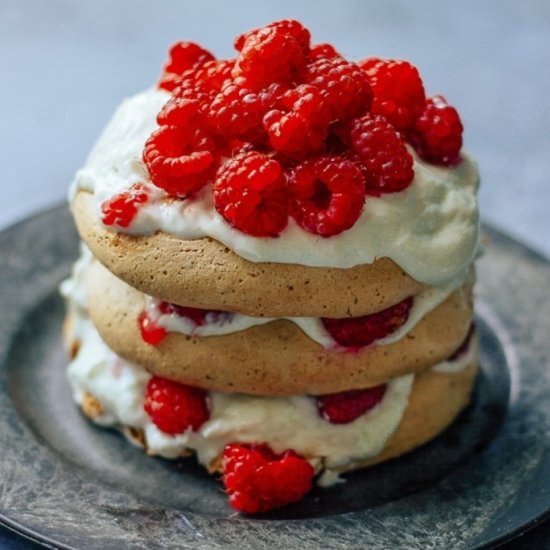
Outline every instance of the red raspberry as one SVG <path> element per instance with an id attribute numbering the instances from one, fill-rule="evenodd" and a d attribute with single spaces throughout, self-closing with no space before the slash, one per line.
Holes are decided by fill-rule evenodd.
<path id="1" fill-rule="evenodd" d="M 452 354 L 446 361 L 454 361 L 458 359 L 467 352 L 475 331 L 475 324 L 471 323 L 468 331 L 464 339 L 460 345 Z"/>
<path id="2" fill-rule="evenodd" d="M 142 311 L 138 317 L 138 324 L 143 341 L 151 345 L 155 346 L 161 343 L 168 333 L 165 328 L 156 324 L 149 316 L 146 311 Z"/>
<path id="3" fill-rule="evenodd" d="M 336 156 L 323 156 L 301 163 L 290 174 L 290 193 L 294 200 L 292 208 L 292 214 L 297 223 L 307 231 L 326 237 L 338 234 L 352 226 L 358 218 L 363 208 L 365 196 L 365 190 L 364 177 L 356 164 L 349 160 Z"/>
<path id="4" fill-rule="evenodd" d="M 189 429 L 196 432 L 210 417 L 205 391 L 199 388 L 193 387 L 155 376 L 153 376 L 146 385 L 144 409 L 158 429 L 170 435 L 175 435 L 183 433 Z"/>
<path id="5" fill-rule="evenodd" d="M 103 224 L 109 226 L 115 225 L 122 228 L 128 228 L 137 214 L 140 206 L 146 203 L 149 199 L 149 195 L 146 188 L 142 183 L 133 184 L 130 189 L 119 194 L 106 201 L 101 204 L 102 220 Z"/>
<path id="6" fill-rule="evenodd" d="M 216 209 L 230 225 L 249 235 L 264 237 L 276 237 L 286 227 L 288 220 L 288 204 L 286 186 L 286 181 L 279 163 L 266 155 L 252 151 L 243 153 L 227 161 L 218 172 L 214 188 L 214 204 Z"/>
<path id="7" fill-rule="evenodd" d="M 417 69 L 407 61 L 387 60 L 376 58 L 369 58 L 358 63 L 366 73 L 373 92 L 372 113 L 385 116 L 394 127 L 401 131 L 409 129 L 413 126 L 415 120 L 422 110 L 424 104 L 425 96 L 423 84 Z"/>
<path id="8" fill-rule="evenodd" d="M 331 112 L 333 121 L 342 120 L 362 114 L 369 110 L 372 99 L 372 92 L 366 74 L 354 63 L 349 62 L 341 58 L 320 58 L 308 64 L 306 69 L 305 82 L 316 86 L 321 92 Z"/>
<path id="9" fill-rule="evenodd" d="M 264 113 L 262 100 L 260 96 L 249 89 L 238 86 L 234 84 L 229 84 L 215 97 L 210 106 L 209 111 L 209 119 L 212 125 L 225 137 L 237 137 L 242 136 L 251 130 L 261 127 L 262 119 Z"/>
<path id="10" fill-rule="evenodd" d="M 161 126 L 183 126 L 188 127 L 194 124 L 200 115 L 201 109 L 201 105 L 198 100 L 176 97 L 172 97 L 162 108 L 157 117 L 157 123 Z"/>
<path id="11" fill-rule="evenodd" d="M 310 33 L 308 29 L 304 27 L 301 23 L 295 20 L 280 20 L 265 26 L 263 28 L 274 29 L 290 35 L 295 38 L 300 45 L 306 56 L 309 52 L 310 40 Z M 262 28 L 258 28 L 247 32 L 237 37 L 234 42 L 235 49 L 240 52 L 249 38 L 257 35 Z"/>
<path id="12" fill-rule="evenodd" d="M 169 55 L 169 59 L 165 65 L 163 71 L 158 87 L 166 90 L 171 91 L 177 86 L 183 73 L 188 70 L 199 66 L 208 61 L 214 60 L 214 56 L 209 52 L 193 42 L 177 42 L 170 48 Z"/>
<path id="13" fill-rule="evenodd" d="M 414 127 L 410 135 L 410 141 L 419 155 L 426 160 L 433 163 L 448 166 L 454 165 L 460 160 L 459 156 L 462 145 L 462 138 L 463 126 L 459 115 L 455 108 L 447 104 L 446 100 L 441 96 L 435 96 L 426 100 L 423 110 L 417 119 Z"/>
<path id="14" fill-rule="evenodd" d="M 167 302 L 160 302 L 158 308 L 161 314 L 175 314 L 179 316 L 188 318 L 194 322 L 198 326 L 202 326 L 209 323 L 213 324 L 228 320 L 233 314 L 229 312 L 214 310 L 208 310 L 179 305 Z"/>
<path id="15" fill-rule="evenodd" d="M 264 107 L 264 113 L 274 109 L 285 109 L 285 105 L 283 102 L 284 95 L 289 91 L 289 87 L 280 83 L 272 83 L 267 87 L 258 92 Z"/>
<path id="16" fill-rule="evenodd" d="M 286 107 L 287 112 L 275 109 L 268 112 L 265 116 L 263 122 L 271 145 L 275 150 L 288 156 L 300 158 L 311 152 L 321 150 L 324 146 L 324 141 L 328 133 L 329 120 L 329 114 L 322 96 L 316 87 L 309 85 L 301 85 L 296 88 L 286 92 L 281 99 L 282 107 Z"/>
<path id="17" fill-rule="evenodd" d="M 253 445 L 232 443 L 225 446 L 222 462 L 223 468 L 223 479 L 229 498 L 230 504 L 237 510 L 251 514 L 268 511 L 300 500 L 311 490 L 314 471 L 310 463 L 291 450 L 287 450 L 280 454 L 275 454 L 267 445 Z"/>
<path id="18" fill-rule="evenodd" d="M 235 62 L 232 58 L 227 60 L 214 60 L 206 62 L 196 70 L 194 71 L 192 76 L 195 81 L 208 90 L 217 92 L 230 82 L 232 78 L 232 72 Z"/>
<path id="19" fill-rule="evenodd" d="M 320 59 L 342 58 L 342 57 L 331 44 L 326 43 L 323 43 L 312 46 L 308 57 L 309 61 L 314 61 Z"/>
<path id="20" fill-rule="evenodd" d="M 214 158 L 213 153 L 215 146 L 211 138 L 201 129 L 191 130 L 187 127 L 175 126 L 160 126 L 146 141 L 143 153 L 143 159 L 149 172 L 152 182 L 172 195 L 179 197 L 184 197 L 198 190 L 208 182 Z"/>
<path id="21" fill-rule="evenodd" d="M 386 389 L 386 384 L 361 390 L 355 390 L 315 397 L 319 412 L 323 418 L 333 424 L 346 424 L 352 422 L 373 408 L 383 399 Z"/>
<path id="22" fill-rule="evenodd" d="M 274 82 L 280 82 L 289 83 L 296 80 L 297 76 L 304 68 L 306 60 L 306 55 L 299 40 L 283 26 L 269 26 L 250 33 L 241 41 L 237 40 L 241 48 L 232 74 L 238 83 L 255 90 L 259 90 Z"/>
<path id="23" fill-rule="evenodd" d="M 171 98 L 166 105 L 173 103 L 180 108 L 187 106 L 190 116 L 192 111 L 191 106 L 200 117 L 207 115 L 208 109 L 212 100 L 217 92 L 209 88 L 202 82 L 198 81 L 193 78 L 184 78 L 174 90 Z M 157 121 L 160 125 L 167 124 L 173 124 L 169 121 L 161 123 L 157 117 Z M 174 125 L 182 125 L 179 121 L 175 121 Z"/>
<path id="24" fill-rule="evenodd" d="M 368 194 L 377 195 L 401 191 L 408 187 L 414 178 L 413 159 L 400 135 L 383 116 L 368 114 L 352 121 L 350 127 L 350 135 L 351 147 L 355 154 L 357 159 L 363 166 L 366 180 L 366 190 Z"/>
<path id="25" fill-rule="evenodd" d="M 322 318 L 322 322 L 325 328 L 336 342 L 342 346 L 353 349 L 357 349 L 368 345 L 391 334 L 403 325 L 407 320 L 413 304 L 413 298 L 409 297 L 404 300 L 386 309 L 376 313 L 359 317 L 334 319 L 336 318 Z"/>

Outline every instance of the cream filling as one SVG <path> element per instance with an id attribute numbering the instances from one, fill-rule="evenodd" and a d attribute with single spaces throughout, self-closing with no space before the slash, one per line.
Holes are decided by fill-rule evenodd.
<path id="1" fill-rule="evenodd" d="M 148 315 L 154 322 L 168 331 L 201 337 L 224 335 L 234 333 L 281 319 L 285 319 L 294 323 L 310 338 L 325 348 L 337 351 L 347 349 L 340 347 L 325 328 L 320 318 L 314 317 L 287 317 L 277 318 L 249 316 L 237 313 L 231 313 L 227 315 L 219 315 L 213 314 L 206 318 L 206 323 L 200 326 L 195 324 L 192 320 L 174 313 L 170 314 L 162 314 L 159 309 L 160 300 L 144 295 Z M 407 321 L 395 331 L 387 336 L 374 342 L 375 345 L 387 345 L 398 341 L 408 334 L 424 316 L 445 301 L 449 296 L 466 281 L 462 276 L 441 287 L 429 287 L 415 296 Z M 61 292 L 66 297 L 72 296 L 77 303 L 85 307 L 86 294 L 85 281 L 86 273 L 91 263 L 94 259 L 90 251 L 85 245 L 81 243 L 81 256 L 74 266 L 72 276 L 61 284 Z"/>
<path id="2" fill-rule="evenodd" d="M 155 426 L 143 409 L 145 388 L 150 376 L 144 369 L 120 358 L 106 346 L 90 321 L 81 315 L 76 322 L 81 339 L 80 349 L 75 359 L 68 365 L 68 375 L 76 402 L 81 404 L 86 391 L 98 399 L 103 409 L 103 414 L 94 420 L 99 424 L 129 426 L 143 430 L 149 452 L 168 458 L 174 458 L 184 455 L 190 450 L 196 451 L 199 462 L 207 467 L 221 455 L 226 444 L 233 442 L 265 442 L 277 453 L 289 448 L 315 462 L 322 457 L 328 469 L 340 467 L 379 454 L 399 424 L 407 406 L 414 376 L 406 375 L 390 381 L 383 399 L 378 405 L 351 423 L 343 425 L 334 425 L 319 416 L 314 399 L 304 396 L 284 397 L 260 397 L 234 393 L 208 392 L 210 418 L 196 433 L 190 430 L 175 436 L 164 433 Z"/>
<path id="3" fill-rule="evenodd" d="M 166 314 L 159 310 L 160 300 L 144 295 L 148 317 L 158 325 L 164 328 L 169 332 L 173 332 L 202 337 L 207 336 L 216 336 L 234 333 L 281 319 L 285 319 L 295 324 L 311 339 L 325 348 L 337 350 L 342 349 L 325 328 L 321 318 L 315 317 L 282 317 L 274 318 L 249 316 L 237 313 L 221 314 L 212 313 L 207 315 L 203 325 L 198 325 L 191 319 L 174 313 Z M 423 317 L 442 303 L 458 288 L 464 283 L 465 277 L 461 275 L 449 283 L 438 287 L 429 287 L 413 297 L 413 304 L 406 322 L 400 327 L 386 337 L 377 340 L 372 344 L 379 345 L 387 345 L 397 342 L 410 332 Z"/>
<path id="4" fill-rule="evenodd" d="M 239 255 L 253 262 L 293 263 L 310 266 L 347 268 L 362 264 L 370 264 L 378 258 L 389 257 L 415 279 L 430 285 L 441 285 L 465 274 L 474 258 L 479 235 L 479 216 L 476 198 L 478 175 L 475 163 L 464 153 L 462 163 L 450 168 L 434 166 L 414 157 L 415 180 L 405 191 L 367 198 L 361 215 L 351 229 L 330 238 L 323 238 L 304 231 L 292 219 L 278 238 L 261 238 L 251 237 L 229 226 L 212 206 L 211 191 L 207 188 L 192 200 L 166 201 L 164 192 L 154 188 L 152 200 L 144 206 L 128 229 L 115 229 L 137 235 L 154 233 L 159 230 L 186 239 L 197 239 L 209 236 L 223 243 Z M 144 143 L 156 126 L 156 115 L 170 95 L 161 90 L 150 89 L 123 102 L 97 142 L 83 168 L 77 173 L 71 188 L 71 197 L 80 189 L 94 193 L 98 216 L 101 203 L 138 182 L 149 184 L 150 180 L 141 158 Z"/>
<path id="5" fill-rule="evenodd" d="M 474 361 L 476 354 L 476 346 L 471 344 L 476 337 L 475 333 L 471 338 L 466 350 L 453 360 L 449 360 L 443 361 L 431 368 L 435 372 L 447 374 L 456 374 L 466 369 Z"/>
<path id="6" fill-rule="evenodd" d="M 208 392 L 210 419 L 196 432 L 189 431 L 173 436 L 162 432 L 153 423 L 143 409 L 145 388 L 151 375 L 144 369 L 120 358 L 106 346 L 90 321 L 81 315 L 76 321 L 82 339 L 78 356 L 70 363 L 67 371 L 75 401 L 81 405 L 85 394 L 89 393 L 101 402 L 103 414 L 93 420 L 102 426 L 128 426 L 143 430 L 148 452 L 167 458 L 183 457 L 191 450 L 196 452 L 199 462 L 208 468 L 222 453 L 226 444 L 233 442 L 265 442 L 277 453 L 291 448 L 317 465 L 322 457 L 326 472 L 318 481 L 322 485 L 335 483 L 339 480 L 332 470 L 375 456 L 383 450 L 387 441 L 396 430 L 406 409 L 414 378 L 412 374 L 393 379 L 388 384 L 384 398 L 378 405 L 351 423 L 343 425 L 334 425 L 320 417 L 313 398 L 299 396 L 279 398 L 215 392 Z M 451 362 L 443 362 L 432 369 L 441 372 L 458 372 L 468 366 L 470 359 L 467 352 L 455 361 L 453 369 L 444 371 L 441 367 Z"/>

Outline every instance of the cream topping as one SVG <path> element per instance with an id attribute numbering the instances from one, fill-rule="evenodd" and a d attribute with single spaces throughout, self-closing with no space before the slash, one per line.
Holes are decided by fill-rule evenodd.
<path id="1" fill-rule="evenodd" d="M 362 214 L 352 228 L 331 238 L 323 238 L 304 231 L 292 219 L 278 238 L 263 238 L 251 237 L 229 226 L 212 206 L 211 192 L 207 188 L 193 200 L 166 201 L 164 192 L 155 189 L 152 201 L 145 205 L 126 232 L 133 234 L 151 234 L 160 230 L 184 239 L 195 239 L 209 236 L 221 242 L 243 257 L 254 262 L 294 263 L 310 266 L 346 268 L 374 262 L 377 258 L 390 257 L 416 280 L 432 285 L 441 285 L 465 274 L 474 257 L 478 241 L 479 217 L 476 198 L 478 175 L 475 163 L 464 153 L 462 162 L 453 168 L 433 166 L 414 156 L 415 180 L 405 191 L 367 198 Z M 156 115 L 169 96 L 162 90 L 150 89 L 123 102 L 94 147 L 84 167 L 78 172 L 71 188 L 72 197 L 79 189 L 94 193 L 98 214 L 101 203 L 138 182 L 151 183 L 141 158 L 144 143 L 156 126 Z"/>

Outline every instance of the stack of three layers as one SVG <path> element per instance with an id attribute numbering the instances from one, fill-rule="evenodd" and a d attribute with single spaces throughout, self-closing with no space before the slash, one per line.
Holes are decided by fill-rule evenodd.
<path id="1" fill-rule="evenodd" d="M 96 217 L 92 195 L 82 190 L 74 197 L 73 208 L 79 231 L 87 246 L 63 290 L 70 304 L 64 337 L 74 357 L 68 369 L 75 396 L 85 414 L 100 424 L 120 426 L 128 436 L 152 454 L 175 459 L 195 451 L 200 462 L 211 471 L 219 471 L 224 448 L 231 443 L 264 444 L 278 454 L 289 449 L 308 460 L 326 483 L 334 478 L 333 474 L 373 464 L 402 454 L 431 439 L 449 425 L 467 403 L 477 368 L 476 338 L 472 326 L 472 267 L 438 287 L 419 283 L 386 257 L 348 269 L 313 267 L 293 264 L 249 262 L 214 239 L 183 240 L 163 233 L 139 237 L 107 231 Z M 146 403 L 152 382 L 168 379 L 198 395 L 197 421 L 180 429 L 162 422 Z"/>

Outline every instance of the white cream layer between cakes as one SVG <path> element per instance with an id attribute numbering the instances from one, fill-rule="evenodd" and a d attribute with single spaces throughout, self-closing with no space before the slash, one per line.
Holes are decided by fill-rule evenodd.
<path id="1" fill-rule="evenodd" d="M 151 185 L 151 201 L 143 206 L 129 228 L 115 230 L 137 235 L 150 235 L 160 230 L 183 239 L 215 238 L 249 261 L 299 264 L 309 266 L 345 268 L 372 263 L 378 258 L 389 257 L 416 280 L 431 285 L 440 285 L 464 276 L 475 256 L 479 232 L 479 215 L 476 197 L 479 177 L 476 165 L 467 154 L 462 153 L 462 161 L 455 167 L 440 167 L 421 161 L 411 149 L 414 160 L 415 179 L 405 191 L 367 198 L 361 216 L 350 229 L 327 239 L 304 231 L 291 219 L 278 238 L 251 237 L 231 227 L 213 207 L 211 188 L 207 186 L 191 200 L 169 200 L 163 191 Z M 149 185 L 150 179 L 142 158 L 144 143 L 157 126 L 156 115 L 170 96 L 164 90 L 151 89 L 123 101 L 99 139 L 84 166 L 77 174 L 71 188 L 71 196 L 81 189 L 94 193 L 98 218 L 100 218 L 100 204 L 138 182 Z"/>
<path id="2" fill-rule="evenodd" d="M 70 363 L 67 371 L 75 401 L 80 405 L 88 392 L 101 403 L 102 414 L 94 419 L 99 425 L 136 428 L 143 431 L 148 452 L 167 458 L 176 458 L 194 451 L 200 463 L 208 468 L 221 454 L 226 444 L 233 442 L 262 442 L 268 444 L 276 453 L 291 448 L 311 461 L 318 468 L 321 457 L 326 471 L 318 483 L 325 484 L 338 481 L 332 470 L 379 454 L 397 428 L 407 407 L 415 375 L 409 374 L 389 381 L 383 400 L 372 409 L 349 424 L 340 425 L 332 424 L 320 416 L 313 398 L 305 396 L 283 397 L 260 397 L 234 393 L 208 392 L 210 419 L 196 432 L 190 430 L 178 435 L 169 435 L 158 429 L 144 410 L 145 388 L 151 376 L 146 370 L 119 357 L 104 343 L 87 315 L 86 308 L 86 297 L 71 279 L 62 284 L 62 292 L 67 298 L 73 321 L 70 339 L 80 343 L 78 354 Z M 466 353 L 452 362 L 444 362 L 447 366 L 452 363 L 453 373 L 468 367 L 470 356 Z"/>
<path id="3" fill-rule="evenodd" d="M 143 294 L 145 305 L 145 309 L 150 319 L 169 332 L 173 332 L 201 337 L 225 335 L 245 330 L 254 326 L 262 325 L 280 319 L 284 319 L 294 323 L 311 339 L 327 349 L 331 349 L 335 351 L 347 349 L 340 346 L 325 328 L 321 318 L 315 317 L 258 317 L 232 313 L 227 316 L 212 314 L 209 321 L 208 314 L 204 325 L 198 325 L 188 318 L 175 313 L 165 314 L 159 310 L 160 300 Z M 405 323 L 387 336 L 374 341 L 373 345 L 387 345 L 399 341 L 409 333 L 423 317 L 445 301 L 450 295 L 465 282 L 465 275 L 460 276 L 444 285 L 429 287 L 413 297 L 413 304 Z M 72 288 L 71 292 L 81 295 L 85 293 L 85 281 L 86 273 L 94 259 L 92 254 L 85 244 L 81 244 L 81 256 L 74 266 L 71 282 L 64 283 Z"/>

